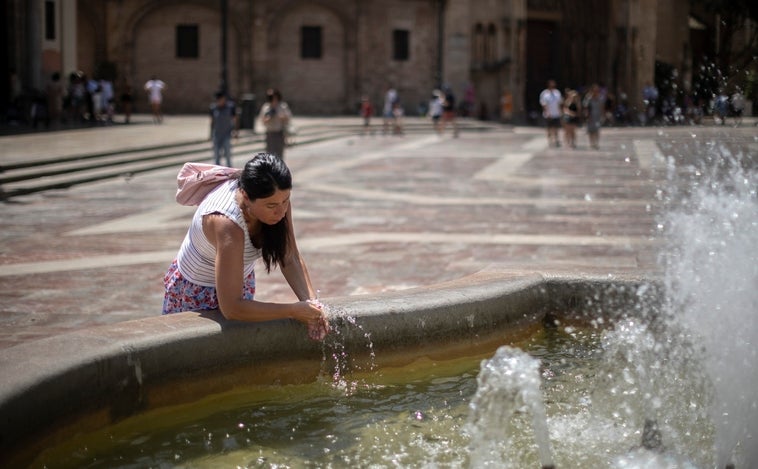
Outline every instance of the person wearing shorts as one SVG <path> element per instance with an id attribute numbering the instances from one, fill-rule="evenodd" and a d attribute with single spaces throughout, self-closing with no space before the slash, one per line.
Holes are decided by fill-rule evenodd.
<path id="1" fill-rule="evenodd" d="M 218 310 L 226 319 L 255 322 L 283 319 L 293 319 L 307 326 L 308 336 L 315 340 L 322 340 L 329 331 L 328 321 L 312 285 L 305 262 L 301 257 L 295 241 L 290 202 L 292 180 L 290 172 L 282 159 L 275 155 L 261 152 L 247 162 L 238 177 L 221 183 L 204 198 L 198 207 L 176 258 L 171 264 L 164 278 L 165 293 L 162 314 L 196 311 Z M 290 303 L 274 303 L 255 300 L 255 281 L 254 266 L 258 259 L 262 260 L 267 273 L 273 268 L 279 268 L 299 301 Z"/>
<path id="2" fill-rule="evenodd" d="M 547 88 L 542 91 L 540 95 L 539 100 L 543 110 L 543 116 L 546 122 L 548 143 L 551 146 L 560 147 L 559 131 L 562 125 L 561 120 L 562 110 L 561 112 L 562 100 L 562 96 L 560 92 L 556 87 L 556 82 L 550 79 L 547 83 Z"/>
<path id="3" fill-rule="evenodd" d="M 154 123 L 159 124 L 163 121 L 161 105 L 162 107 L 163 92 L 166 88 L 166 84 L 156 76 L 152 76 L 150 80 L 146 82 L 144 88 L 147 93 L 151 107 Z"/>

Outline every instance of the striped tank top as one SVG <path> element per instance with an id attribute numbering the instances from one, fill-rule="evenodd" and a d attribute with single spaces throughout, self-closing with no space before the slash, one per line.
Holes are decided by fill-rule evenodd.
<path id="1" fill-rule="evenodd" d="M 244 250 L 244 267 L 243 278 L 253 271 L 255 260 L 261 256 L 261 251 L 253 246 L 249 238 L 248 230 L 241 210 L 236 200 L 236 195 L 238 188 L 238 180 L 230 180 L 221 184 L 210 193 L 201 203 L 195 213 L 187 233 L 180 248 L 177 258 L 178 271 L 190 282 L 200 286 L 215 287 L 215 267 L 216 249 L 208 240 L 204 234 L 202 227 L 203 216 L 214 213 L 218 213 L 226 216 L 240 227 L 244 232 L 245 245 Z"/>

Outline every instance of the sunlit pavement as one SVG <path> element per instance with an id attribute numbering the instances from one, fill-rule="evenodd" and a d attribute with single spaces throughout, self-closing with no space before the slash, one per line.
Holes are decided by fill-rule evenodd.
<path id="1" fill-rule="evenodd" d="M 382 135 L 377 125 L 375 135 L 356 135 L 288 148 L 286 158 L 294 175 L 293 207 L 299 246 L 322 298 L 392 291 L 431 285 L 482 271 L 595 273 L 611 276 L 620 273 L 658 274 L 657 253 L 663 242 L 656 227 L 673 172 L 687 174 L 695 161 L 717 154 L 741 155 L 753 171 L 758 157 L 758 129 L 747 118 L 740 127 L 708 125 L 693 127 L 603 128 L 600 150 L 590 150 L 584 128 L 578 131 L 579 148 L 548 148 L 543 128 L 490 125 L 492 131 L 464 131 L 455 139 L 449 129 L 442 137 L 432 132 L 409 132 L 402 136 Z M 173 202 L 178 167 L 15 198 L 0 204 L 2 230 L 0 234 L 0 349 L 89 326 L 159 315 L 163 296 L 162 277 L 181 243 L 193 210 Z M 208 120 L 203 116 L 169 116 L 163 125 L 152 125 L 144 115 L 136 124 L 0 137 L 0 164 L 25 158 L 71 155 L 165 143 L 202 140 L 208 136 Z M 257 271 L 257 299 L 289 302 L 295 299 L 278 270 L 269 275 L 260 267 Z M 298 125 L 321 126 L 357 124 L 358 118 L 300 119 Z M 234 155 L 234 164 L 241 167 L 250 153 Z"/>

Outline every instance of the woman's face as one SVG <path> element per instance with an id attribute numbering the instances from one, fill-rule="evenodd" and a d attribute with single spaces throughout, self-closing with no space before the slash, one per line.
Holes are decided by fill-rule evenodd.
<path id="1" fill-rule="evenodd" d="M 252 200 L 248 199 L 249 207 L 249 213 L 254 216 L 257 220 L 268 225 L 273 225 L 277 223 L 285 217 L 289 206 L 291 189 L 281 190 L 277 189 L 273 195 L 269 197 Z"/>

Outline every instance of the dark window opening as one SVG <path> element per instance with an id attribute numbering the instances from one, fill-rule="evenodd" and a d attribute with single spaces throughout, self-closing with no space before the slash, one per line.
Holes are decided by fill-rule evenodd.
<path id="1" fill-rule="evenodd" d="M 176 58 L 199 58 L 199 30 L 198 25 L 177 25 L 176 30 Z"/>
<path id="2" fill-rule="evenodd" d="M 301 26 L 301 58 L 306 59 L 318 59 L 322 58 L 322 28 L 319 26 Z"/>
<path id="3" fill-rule="evenodd" d="M 497 30 L 494 24 L 489 24 L 487 33 L 487 37 L 485 45 L 485 61 L 492 63 L 495 62 L 497 53 L 496 45 L 497 37 Z"/>
<path id="4" fill-rule="evenodd" d="M 56 15 L 55 6 L 56 6 L 54 1 L 46 1 L 44 6 L 45 10 L 44 14 L 45 24 L 45 40 L 56 40 Z"/>
<path id="5" fill-rule="evenodd" d="M 409 60 L 409 30 L 399 30 L 395 29 L 397 30 L 393 30 L 393 60 L 404 61 Z"/>

